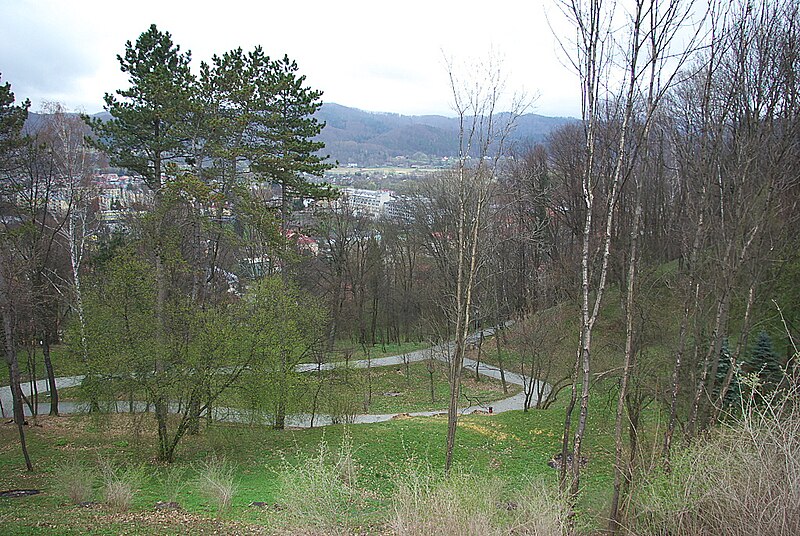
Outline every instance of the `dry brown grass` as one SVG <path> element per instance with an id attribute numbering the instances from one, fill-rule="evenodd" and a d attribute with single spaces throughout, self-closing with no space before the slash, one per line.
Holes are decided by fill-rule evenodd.
<path id="1" fill-rule="evenodd" d="M 442 535 L 447 536 L 504 536 L 508 535 L 559 536 L 565 532 L 567 505 L 558 498 L 557 494 L 542 482 L 531 482 L 523 489 L 510 495 L 506 491 L 504 482 L 500 480 L 461 475 L 442 480 L 432 477 L 429 473 L 410 470 L 398 485 L 392 501 L 393 511 L 391 526 L 393 533 L 402 536 Z"/>
<path id="2" fill-rule="evenodd" d="M 307 534 L 352 534 L 355 521 L 364 504 L 364 492 L 356 486 L 359 469 L 354 460 L 353 447 L 346 432 L 339 450 L 332 451 L 326 442 L 321 442 L 316 454 L 302 458 L 298 463 L 286 465 L 279 475 L 281 486 L 281 502 L 287 506 L 287 524 L 297 530 L 311 531 Z"/>
<path id="3" fill-rule="evenodd" d="M 143 477 L 142 469 L 138 467 L 120 467 L 107 460 L 101 460 L 100 463 L 102 478 L 102 491 L 105 502 L 113 511 L 120 512 L 128 511 L 132 505 L 137 488 Z"/>
<path id="4" fill-rule="evenodd" d="M 213 456 L 200 465 L 198 472 L 197 485 L 200 493 L 215 505 L 217 519 L 221 518 L 230 509 L 233 498 L 238 490 L 238 486 L 235 480 L 235 474 L 234 467 L 228 462 L 222 458 Z"/>
<path id="5" fill-rule="evenodd" d="M 705 440 L 699 441 L 676 456 L 672 475 L 653 475 L 634 495 L 636 519 L 629 532 L 639 535 L 671 535 L 675 534 L 749 536 L 794 536 L 800 534 L 800 416 L 797 405 L 800 400 L 796 391 L 787 396 L 773 399 L 770 405 L 750 405 L 744 409 L 742 417 L 718 430 Z"/>
<path id="6" fill-rule="evenodd" d="M 94 496 L 94 487 L 98 477 L 97 471 L 92 467 L 86 464 L 70 459 L 56 469 L 54 483 L 58 494 L 65 497 L 73 504 L 79 504 L 91 501 Z"/>

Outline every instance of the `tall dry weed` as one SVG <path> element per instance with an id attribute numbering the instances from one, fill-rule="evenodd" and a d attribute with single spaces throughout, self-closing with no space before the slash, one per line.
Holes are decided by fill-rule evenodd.
<path id="1" fill-rule="evenodd" d="M 558 493 L 544 482 L 533 481 L 515 492 L 507 491 L 505 482 L 499 479 L 464 475 L 455 475 L 448 478 L 439 478 L 431 470 L 411 468 L 398 477 L 398 484 L 392 499 L 392 515 L 391 526 L 394 532 L 401 536 L 419 536 L 435 534 L 445 536 L 496 536 L 517 535 L 540 536 L 561 536 L 566 528 L 566 503 L 560 499 Z"/>
<path id="2" fill-rule="evenodd" d="M 748 536 L 791 536 L 800 534 L 800 424 L 798 382 L 788 382 L 794 386 L 777 392 L 767 401 L 753 399 L 747 402 L 735 420 L 723 425 L 711 435 L 676 454 L 671 475 L 654 473 L 633 493 L 635 519 L 630 531 L 644 536 L 674 534 Z"/>
<path id="3" fill-rule="evenodd" d="M 358 468 L 354 460 L 352 443 L 346 431 L 342 443 L 338 450 L 331 450 L 326 441 L 322 441 L 314 455 L 303 457 L 297 462 L 285 465 L 279 476 L 281 487 L 281 502 L 286 505 L 289 515 L 289 523 L 294 526 L 327 534 L 346 529 L 357 517 L 364 503 L 364 496 L 362 491 L 356 487 Z"/>
<path id="4" fill-rule="evenodd" d="M 100 460 L 102 487 L 102 492 L 106 503 L 115 511 L 122 512 L 129 510 L 132 505 L 136 491 L 143 478 L 143 471 L 141 467 L 131 466 L 124 467 L 115 465 L 114 463 L 108 460 Z"/>
<path id="5" fill-rule="evenodd" d="M 238 489 L 236 482 L 234 467 L 223 458 L 213 456 L 201 464 L 198 470 L 197 485 L 199 492 L 215 506 L 217 519 L 223 517 L 231 507 L 233 499 Z"/>
<path id="6" fill-rule="evenodd" d="M 54 482 L 58 493 L 68 498 L 71 503 L 78 504 L 91 501 L 94 495 L 94 487 L 98 477 L 98 474 L 95 468 L 85 463 L 70 459 L 56 469 Z"/>

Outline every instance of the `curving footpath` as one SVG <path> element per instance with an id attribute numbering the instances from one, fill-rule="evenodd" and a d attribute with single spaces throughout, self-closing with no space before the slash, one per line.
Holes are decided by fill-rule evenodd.
<path id="1" fill-rule="evenodd" d="M 453 342 L 407 353 L 369 360 L 358 360 L 347 363 L 342 362 L 321 364 L 311 363 L 300 364 L 295 368 L 299 372 L 308 372 L 320 370 L 331 370 L 348 366 L 352 368 L 383 367 L 428 360 L 432 357 L 437 360 L 447 363 L 453 348 Z M 469 414 L 478 411 L 487 411 L 491 406 L 493 413 L 524 409 L 525 393 L 531 390 L 535 393 L 542 387 L 545 398 L 551 387 L 538 380 L 526 380 L 522 375 L 504 370 L 505 382 L 524 387 L 520 393 L 503 399 L 460 409 L 460 414 Z M 441 415 L 446 414 L 446 410 L 404 413 L 376 414 L 360 414 L 347 421 L 354 423 L 373 423 L 387 421 L 400 416 L 416 417 Z M 214 408 L 213 419 L 231 422 L 248 422 L 252 420 L 252 415 L 233 408 Z M 0 402 L 3 418 L 10 418 L 12 409 L 12 396 L 10 386 L 0 387 Z M 305 428 L 311 427 L 312 422 L 311 414 L 298 414 L 287 416 L 286 426 Z M 64 414 L 87 412 L 86 404 L 64 401 L 59 404 L 59 413 Z M 80 385 L 85 376 L 56 377 L 56 385 L 59 389 Z M 502 371 L 496 367 L 480 363 L 478 374 L 500 380 Z M 313 426 L 323 426 L 333 424 L 333 420 L 329 415 L 319 414 L 313 417 Z M 119 401 L 110 410 L 118 412 L 127 412 L 129 408 L 129 401 Z M 38 380 L 35 388 L 40 394 L 48 392 L 49 387 L 47 380 Z M 464 358 L 464 369 L 474 372 L 479 363 L 472 359 Z M 50 408 L 50 403 L 41 403 L 37 405 L 39 415 L 46 415 Z M 467 343 L 476 343 L 481 335 L 481 331 L 467 338 Z M 21 386 L 25 397 L 30 396 L 31 387 L 28 382 Z M 135 401 L 134 410 L 142 412 L 145 408 L 145 404 Z M 491 328 L 482 331 L 484 338 L 493 335 L 495 330 Z M 24 405 L 26 415 L 30 415 L 28 406 Z M 541 401 L 537 400 L 535 406 Z"/>

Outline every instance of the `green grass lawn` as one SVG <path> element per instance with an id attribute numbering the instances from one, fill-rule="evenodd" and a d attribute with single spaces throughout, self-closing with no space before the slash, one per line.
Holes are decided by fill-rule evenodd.
<path id="1" fill-rule="evenodd" d="M 434 362 L 433 375 L 434 396 L 431 398 L 431 374 L 426 363 L 419 362 L 407 365 L 400 365 L 370 369 L 369 373 L 364 369 L 347 372 L 351 375 L 357 375 L 357 380 L 352 383 L 363 398 L 369 391 L 369 384 L 371 380 L 372 397 L 368 409 L 368 413 L 392 413 L 411 412 L 446 409 L 449 399 L 449 386 L 447 381 L 445 364 Z M 463 379 L 461 405 L 466 406 L 498 400 L 519 393 L 520 387 L 515 385 L 507 385 L 508 394 L 504 394 L 501 383 L 497 380 L 482 377 L 477 381 L 466 373 Z M 339 376 L 345 373 L 336 371 Z"/>
<path id="2" fill-rule="evenodd" d="M 116 415 L 105 418 L 82 416 L 41 419 L 41 426 L 28 429 L 28 440 L 36 471 L 25 473 L 13 426 L 0 427 L 0 489 L 42 488 L 42 495 L 0 500 L 0 521 L 4 534 L 125 534 L 186 533 L 187 528 L 214 527 L 223 533 L 244 533 L 278 525 L 286 514 L 274 508 L 258 509 L 247 506 L 257 500 L 273 505 L 285 500 L 280 478 L 289 467 L 302 466 L 315 456 L 323 442 L 335 454 L 343 443 L 350 444 L 356 475 L 354 486 L 364 500 L 353 514 L 356 524 L 369 528 L 365 532 L 380 533 L 390 512 L 389 499 L 399 477 L 413 469 L 441 474 L 446 432 L 446 417 L 406 418 L 370 425 L 336 425 L 320 429 L 276 431 L 265 427 L 216 424 L 185 440 L 180 448 L 176 465 L 184 471 L 185 488 L 176 497 L 185 511 L 171 518 L 153 510 L 154 503 L 169 497 L 160 477 L 166 469 L 152 461 L 154 428 L 151 416 L 141 416 L 138 433 L 130 416 Z M 462 417 L 456 444 L 454 471 L 482 478 L 501 478 L 513 491 L 535 477 L 555 485 L 558 473 L 545 464 L 559 448 L 564 410 L 548 410 Z M 115 513 L 101 505 L 83 508 L 70 504 L 57 484 L 65 465 L 78 461 L 94 466 L 104 459 L 118 466 L 138 466 L 142 475 L 130 513 Z M 599 414 L 590 419 L 586 451 L 590 460 L 582 485 L 582 521 L 591 524 L 604 506 L 610 485 L 610 461 L 613 454 L 608 420 Z M 234 462 L 238 491 L 224 521 L 214 522 L 215 509 L 208 499 L 199 494 L 195 482 L 203 460 L 215 455 Z M 103 501 L 98 489 L 93 499 Z"/>
<path id="3" fill-rule="evenodd" d="M 359 500 L 336 515 L 346 515 L 348 531 L 360 534 L 384 534 L 392 511 L 391 498 L 405 475 L 423 472 L 441 479 L 447 423 L 446 417 L 404 418 L 369 425 L 338 425 L 307 430 L 276 431 L 268 427 L 218 423 L 204 427 L 200 435 L 186 437 L 180 445 L 176 465 L 182 473 L 183 486 L 176 498 L 183 509 L 179 512 L 154 510 L 155 502 L 170 499 L 169 487 L 163 483 L 166 467 L 155 462 L 155 426 L 151 415 L 43 417 L 27 432 L 35 472 L 25 473 L 14 429 L 11 425 L 0 426 L 0 490 L 27 488 L 43 489 L 41 495 L 19 498 L 0 498 L 0 524 L 3 534 L 221 534 L 274 533 L 297 522 L 285 508 L 294 481 L 285 476 L 310 465 L 325 444 L 334 457 L 343 444 L 349 445 L 356 477 L 352 487 Z M 560 448 L 564 411 L 562 401 L 549 410 L 461 417 L 457 436 L 454 472 L 484 480 L 499 479 L 505 486 L 498 500 L 538 479 L 546 485 L 557 485 L 557 472 L 546 463 Z M 369 381 L 373 390 L 369 413 L 397 413 L 446 408 L 448 390 L 444 365 L 437 363 L 434 372 L 434 401 L 430 396 L 430 376 L 426 363 L 385 367 L 367 370 L 334 371 L 326 379 L 337 393 L 349 392 L 362 412 Z M 596 392 L 584 450 L 590 461 L 581 483 L 579 525 L 597 529 L 607 505 L 612 480 L 613 438 L 613 404 L 601 402 L 602 394 Z M 98 477 L 92 499 L 100 503 L 83 508 L 70 502 L 59 483 L 65 480 L 65 468 L 78 463 L 96 468 L 105 463 L 120 467 L 134 467 L 139 476 L 132 505 L 127 512 L 113 512 L 105 503 Z M 218 520 L 213 502 L 201 493 L 197 484 L 204 461 L 214 457 L 232 462 L 237 489 L 230 511 Z M 498 381 L 464 374 L 464 405 L 501 399 L 520 390 L 512 385 L 507 396 Z M 370 356 L 396 355 L 425 345 L 409 345 L 371 350 Z M 304 374 L 298 390 L 309 394 L 319 378 Z M 326 494 L 323 490 L 308 491 L 314 501 Z M 267 502 L 268 508 L 251 508 L 252 502 Z M 490 342 L 482 359 L 491 362 Z M 236 405 L 235 396 L 217 403 Z M 65 390 L 65 399 L 75 394 Z M 324 402 L 317 411 L 325 412 Z"/>
<path id="4" fill-rule="evenodd" d="M 547 364 L 549 373 L 548 379 L 552 382 L 571 375 L 574 368 L 576 354 L 580 338 L 580 314 L 577 304 L 562 303 L 551 308 L 539 311 L 509 327 L 506 331 L 501 349 L 503 368 L 519 373 L 524 359 L 527 375 L 532 360 Z M 638 357 L 638 372 L 649 379 L 660 378 L 667 381 L 673 370 L 675 345 L 682 315 L 682 305 L 674 290 L 675 263 L 667 263 L 643 274 L 639 282 L 641 289 L 637 297 L 637 316 L 636 320 L 637 340 L 640 350 Z M 598 319 L 593 330 L 591 362 L 592 373 L 597 375 L 618 374 L 624 358 L 625 324 L 623 297 L 616 285 L 609 285 L 604 295 Z M 500 363 L 493 338 L 483 342 L 483 361 L 493 365 Z M 473 350 L 469 356 L 474 358 L 477 352 Z"/>

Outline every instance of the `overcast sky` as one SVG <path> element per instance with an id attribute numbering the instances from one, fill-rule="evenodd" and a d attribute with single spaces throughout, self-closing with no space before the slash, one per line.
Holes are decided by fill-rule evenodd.
<path id="1" fill-rule="evenodd" d="M 508 90 L 540 95 L 532 111 L 544 115 L 578 116 L 580 104 L 576 78 L 559 60 L 560 53 L 545 18 L 547 13 L 555 25 L 560 20 L 551 0 L 516 1 L 428 0 L 379 1 L 341 0 L 226 0 L 212 1 L 136 0 L 129 2 L 74 0 L 0 0 L 0 71 L 3 83 L 10 82 L 19 102 L 29 97 L 36 112 L 45 100 L 62 102 L 67 108 L 92 113 L 101 111 L 103 94 L 127 86 L 115 56 L 123 52 L 126 40 L 134 40 L 154 22 L 160 30 L 171 32 L 174 42 L 192 51 L 194 70 L 201 61 L 239 46 L 248 50 L 259 44 L 273 57 L 288 55 L 297 62 L 310 87 L 324 91 L 323 100 L 370 111 L 421 114 L 453 115 L 444 56 L 460 61 L 485 56 L 491 50 L 502 57 Z"/>

